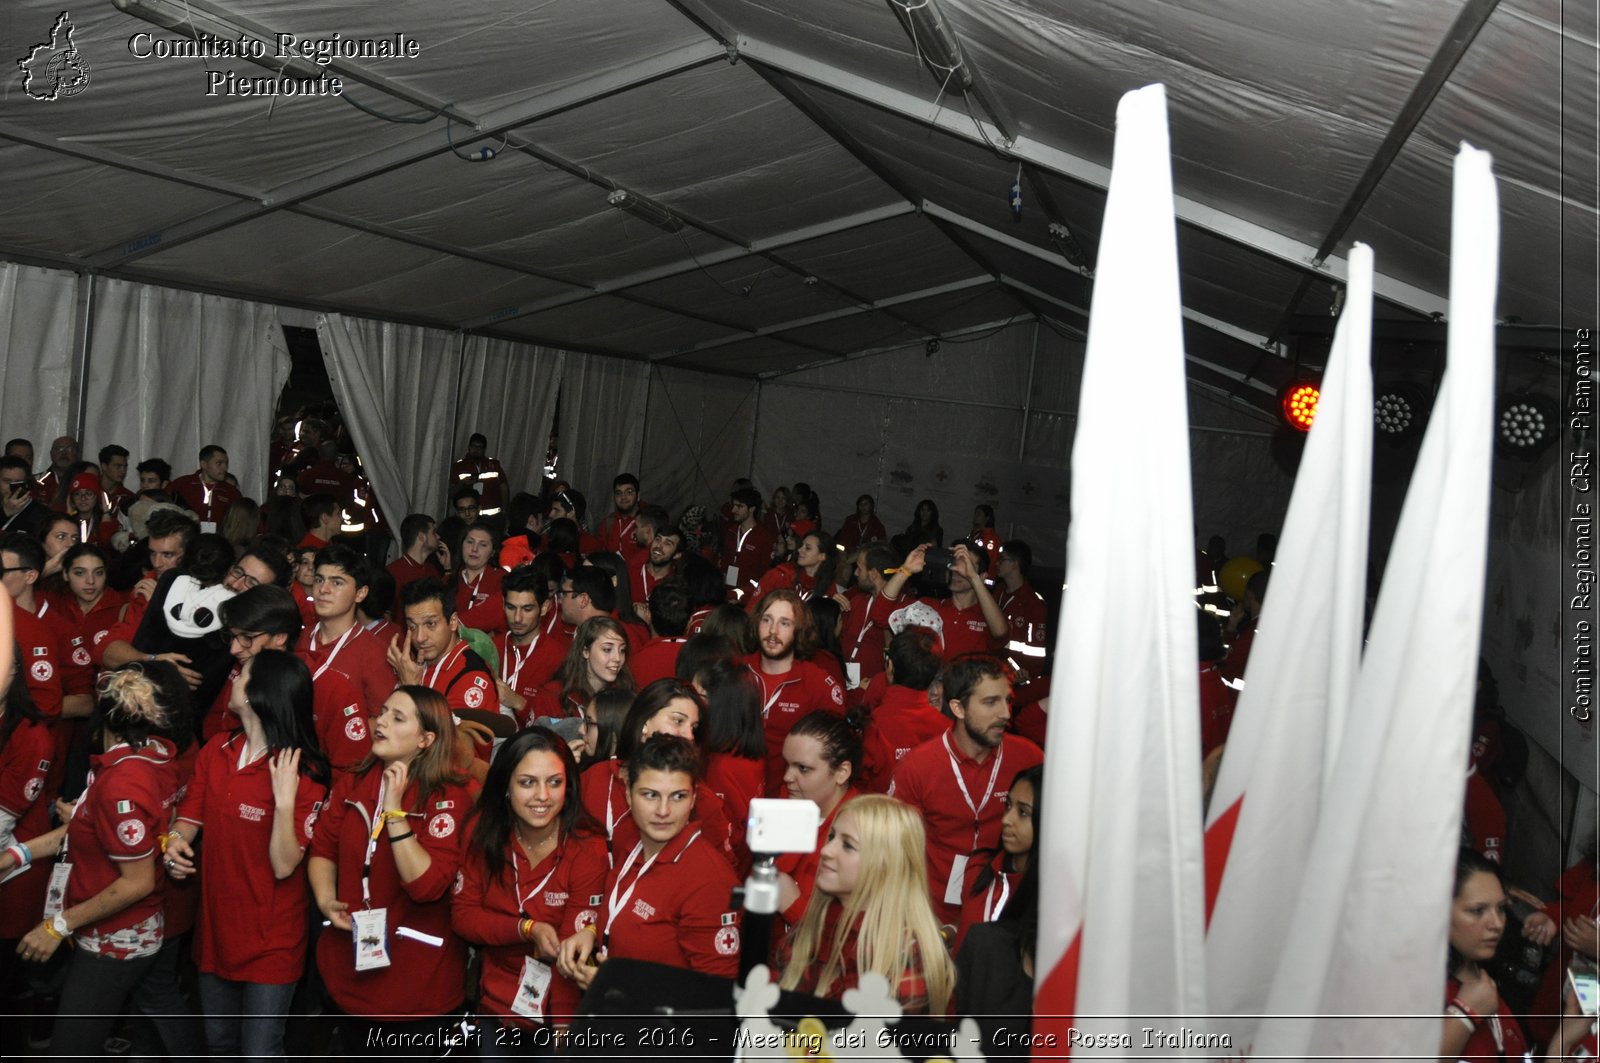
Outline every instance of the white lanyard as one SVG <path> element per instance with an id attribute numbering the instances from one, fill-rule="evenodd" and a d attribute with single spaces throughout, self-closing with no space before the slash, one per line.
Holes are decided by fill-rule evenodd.
<path id="1" fill-rule="evenodd" d="M 533 637 L 526 649 L 526 653 L 516 645 L 514 639 L 508 634 L 505 653 L 501 656 L 501 678 L 510 689 L 516 690 L 521 670 L 534 651 L 542 634 L 536 626 Z M 515 655 L 515 667 L 508 670 L 508 665 L 513 654 Z"/>
<path id="2" fill-rule="evenodd" d="M 766 719 L 772 706 L 776 703 L 781 694 L 783 689 L 792 680 L 784 680 L 771 695 L 766 700 L 762 707 L 762 719 Z"/>
<path id="3" fill-rule="evenodd" d="M 949 732 L 945 733 L 943 740 L 959 790 L 974 817 L 973 848 L 977 847 L 979 836 L 979 819 L 983 810 L 992 797 L 1003 759 L 1003 745 L 994 753 L 994 763 L 981 801 L 975 804 L 965 784 L 957 757 L 950 745 Z"/>
<path id="4" fill-rule="evenodd" d="M 316 670 L 313 674 L 313 681 L 320 679 L 331 666 L 334 660 L 346 643 L 356 631 L 359 625 L 353 625 L 334 643 L 326 659 Z M 309 642 L 309 649 L 312 654 L 317 653 L 317 635 L 321 628 L 320 622 L 312 631 Z"/>
<path id="5" fill-rule="evenodd" d="M 487 573 L 486 567 L 470 585 L 469 598 L 469 607 L 478 604 L 479 597 L 478 592 L 482 582 Z M 463 584 L 467 583 L 467 574 L 464 569 L 461 577 Z"/>
<path id="6" fill-rule="evenodd" d="M 1009 897 L 1010 889 L 1008 881 L 1003 869 L 996 872 L 996 880 L 990 884 L 986 892 L 983 909 L 983 922 L 991 922 L 998 918 L 1002 911 Z M 1001 891 L 997 901 L 994 896 L 997 885 Z"/>
<path id="7" fill-rule="evenodd" d="M 872 625 L 871 612 L 877 596 L 875 592 L 869 597 L 865 615 L 851 654 L 852 659 L 859 660 L 860 649 L 865 636 Z"/>
<path id="8" fill-rule="evenodd" d="M 674 843 L 669 841 L 645 862 L 625 892 L 619 898 L 617 892 L 631 867 L 642 851 L 642 840 L 635 845 L 625 861 L 610 892 L 608 899 L 608 918 L 606 926 L 607 936 L 614 927 L 618 916 L 631 898 L 639 882 L 667 846 Z M 702 833 L 697 830 L 685 845 L 690 844 Z"/>
<path id="9" fill-rule="evenodd" d="M 648 596 L 650 590 L 652 589 L 651 578 L 649 574 L 649 562 L 647 561 L 641 565 L 640 573 L 641 577 L 640 586 L 646 596 Z"/>
<path id="10" fill-rule="evenodd" d="M 526 912 L 529 901 L 542 892 L 559 866 L 559 849 L 560 841 L 558 837 L 558 847 L 551 870 L 525 895 L 521 892 L 520 883 L 520 873 L 518 865 L 523 856 L 519 842 L 513 854 L 514 888 L 519 911 Z"/>
<path id="11" fill-rule="evenodd" d="M 441 657 L 431 670 L 424 670 L 422 684 L 438 691 L 436 684 L 446 666 L 452 664 L 464 654 L 468 647 L 468 643 L 462 642 L 456 650 Z"/>
<path id="12" fill-rule="evenodd" d="M 363 903 L 366 909 L 371 909 L 369 878 L 371 865 L 376 849 L 378 839 L 388 821 L 383 816 L 383 808 L 386 791 L 386 780 L 380 777 L 380 781 L 362 869 L 361 887 Z M 365 809 L 357 802 L 355 806 L 365 814 Z"/>
<path id="13" fill-rule="evenodd" d="M 45 599 L 40 602 L 38 610 L 34 615 L 38 619 L 43 619 L 48 612 L 51 604 L 49 599 Z"/>
<path id="14" fill-rule="evenodd" d="M 617 779 L 617 773 L 614 770 L 608 783 L 607 798 L 605 806 L 606 828 L 608 842 L 612 838 L 615 826 L 622 818 L 620 813 L 613 817 L 612 811 L 612 797 L 615 792 L 615 786 Z"/>
<path id="15" fill-rule="evenodd" d="M 736 545 L 735 556 L 742 552 L 744 543 L 749 536 L 754 531 L 754 527 L 744 531 L 743 534 L 736 536 Z"/>
<path id="16" fill-rule="evenodd" d="M 264 745 L 253 757 L 246 758 L 249 751 L 249 741 L 248 736 L 244 734 L 242 742 L 236 771 L 241 772 L 250 764 L 267 754 L 269 747 Z"/>

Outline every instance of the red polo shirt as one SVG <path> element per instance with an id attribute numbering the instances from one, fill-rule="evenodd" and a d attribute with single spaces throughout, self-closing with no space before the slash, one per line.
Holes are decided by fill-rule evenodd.
<path id="1" fill-rule="evenodd" d="M 541 627 L 536 629 L 528 645 L 517 646 L 508 632 L 500 632 L 494 640 L 499 659 L 499 679 L 525 699 L 533 699 L 541 688 L 552 680 L 564 661 L 571 643 L 571 637 L 560 630 L 550 632 Z"/>
<path id="2" fill-rule="evenodd" d="M 863 763 L 860 779 L 861 789 L 882 794 L 888 789 L 896 766 L 911 750 L 949 731 L 951 720 L 929 702 L 927 691 L 891 684 L 884 690 L 882 699 L 871 711 L 863 737 Z"/>
<path id="3" fill-rule="evenodd" d="M 50 808 L 52 795 L 45 792 L 54 757 L 55 740 L 50 726 L 22 718 L 0 753 L 0 810 L 14 821 L 13 836 L 25 841 L 51 831 Z M 36 925 L 43 908 L 47 884 L 54 864 L 52 858 L 40 858 L 23 873 L 0 884 L 0 941 L 20 938 Z"/>
<path id="4" fill-rule="evenodd" d="M 840 642 L 847 662 L 860 664 L 862 686 L 885 671 L 884 654 L 889 635 L 888 616 L 904 603 L 887 599 L 880 595 L 854 589 L 846 593 L 851 608 L 844 614 Z"/>
<path id="5" fill-rule="evenodd" d="M 386 829 L 379 832 L 368 876 L 372 908 L 386 908 L 390 967 L 355 972 L 352 933 L 330 926 L 324 928 L 317 945 L 317 968 L 339 1008 L 353 1015 L 436 1016 L 452 1010 L 462 1002 L 466 962 L 466 948 L 450 927 L 450 892 L 459 867 L 464 823 L 474 799 L 466 787 L 449 783 L 420 806 L 416 782 L 411 782 L 400 806 L 412 813 L 408 823 L 431 860 L 428 870 L 410 882 L 400 880 Z M 337 866 L 337 896 L 353 913 L 363 909 L 363 865 L 373 823 L 380 807 L 378 795 L 383 773 L 377 766 L 361 775 L 340 775 L 317 824 L 310 855 L 333 861 Z M 398 932 L 403 928 L 443 940 L 436 946 Z"/>
<path id="6" fill-rule="evenodd" d="M 947 732 L 912 749 L 896 766 L 888 793 L 918 809 L 927 828 L 927 858 L 931 899 L 941 922 L 956 925 L 960 914 L 960 901 L 945 902 L 957 857 L 998 847 L 1005 797 L 1017 773 L 1042 762 L 1043 755 L 1037 746 L 1018 735 L 1006 734 L 1001 745 L 979 763 L 963 754 Z M 962 884 L 959 880 L 953 884 L 957 897 Z"/>
<path id="7" fill-rule="evenodd" d="M 745 657 L 745 662 L 761 684 L 762 710 L 767 748 L 766 793 L 779 793 L 785 766 L 782 755 L 783 743 L 794 723 L 812 711 L 823 710 L 839 715 L 845 712 L 844 689 L 822 668 L 811 661 L 795 659 L 787 672 L 770 675 L 761 669 L 762 658 L 759 653 Z"/>
<path id="8" fill-rule="evenodd" d="M 506 867 L 501 877 L 491 879 L 482 853 L 469 850 L 456 883 L 452 903 L 452 927 L 462 938 L 483 947 L 480 1008 L 504 1022 L 527 1028 L 533 1020 L 512 1012 L 512 1005 L 518 994 L 527 957 L 538 959 L 532 943 L 519 936 L 519 924 L 526 917 L 552 926 L 561 940 L 598 921 L 609 869 L 605 839 L 596 833 L 564 838 L 537 867 L 530 867 L 525 853 L 513 836 L 505 844 Z M 575 1015 L 581 992 L 555 969 L 554 961 L 544 960 L 550 971 L 550 984 L 540 1003 L 545 1021 L 564 1023 Z"/>
<path id="9" fill-rule="evenodd" d="M 693 822 L 651 859 L 645 858 L 638 844 L 624 853 L 619 847 L 600 914 L 603 937 L 610 956 L 654 962 L 730 979 L 738 974 L 740 911 L 731 898 L 738 879 Z"/>
<path id="10" fill-rule="evenodd" d="M 493 635 L 506 630 L 504 599 L 501 590 L 504 572 L 491 562 L 478 577 L 469 579 L 464 571 L 456 581 L 456 617 L 461 624 Z"/>
<path id="11" fill-rule="evenodd" d="M 639 839 L 639 833 L 630 813 L 627 783 L 621 762 L 613 758 L 584 772 L 580 781 L 580 796 L 586 811 L 604 827 L 614 853 L 623 853 Z M 704 831 L 706 842 L 720 855 L 722 864 L 731 866 L 731 827 L 721 797 L 703 782 L 696 785 L 696 801 L 691 820 L 692 828 Z"/>
<path id="12" fill-rule="evenodd" d="M 946 662 L 966 653 L 998 653 L 1004 649 L 1005 640 L 991 635 L 979 603 L 975 602 L 965 609 L 958 608 L 952 599 L 927 599 L 927 603 L 938 612 L 943 622 L 943 655 Z M 906 604 L 906 599 L 901 599 L 900 605 Z"/>
<path id="13" fill-rule="evenodd" d="M 302 630 L 295 650 L 317 679 L 319 671 L 324 677 L 333 672 L 341 673 L 356 688 L 364 715 L 375 716 L 396 685 L 396 676 L 387 659 L 387 645 L 359 623 L 354 624 L 345 637 L 330 640 L 320 637 L 320 624 Z"/>
<path id="14" fill-rule="evenodd" d="M 654 637 L 645 643 L 634 653 L 629 653 L 628 666 L 639 690 L 658 679 L 674 677 L 677 658 L 688 637 Z"/>
<path id="15" fill-rule="evenodd" d="M 230 980 L 279 985 L 298 981 L 303 976 L 307 936 L 305 932 L 310 898 L 303 861 L 288 878 L 276 879 L 269 856 L 276 813 L 269 754 L 239 767 L 246 739 L 242 732 L 214 737 L 198 754 L 193 775 L 177 816 L 204 829 L 199 861 L 202 896 L 196 923 L 196 958 L 199 969 Z M 302 848 L 309 847 L 327 788 L 302 774 L 296 791 L 293 818 L 295 837 Z"/>
<path id="16" fill-rule="evenodd" d="M 443 573 L 431 557 L 421 563 L 414 562 L 403 553 L 398 559 L 387 566 L 387 570 L 396 582 L 392 617 L 403 625 L 404 617 L 402 601 L 405 588 L 423 578 L 439 578 Z"/>

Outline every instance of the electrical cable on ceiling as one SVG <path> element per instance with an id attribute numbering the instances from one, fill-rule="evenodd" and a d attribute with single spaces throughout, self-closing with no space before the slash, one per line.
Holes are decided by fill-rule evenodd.
<path id="1" fill-rule="evenodd" d="M 398 124 L 426 124 L 447 113 L 443 108 L 433 109 L 426 109 L 430 112 L 424 116 L 405 116 L 393 115 L 379 111 L 354 99 L 346 90 L 339 97 L 357 109 L 382 120 Z"/>
<path id="2" fill-rule="evenodd" d="M 503 136 L 502 143 L 499 148 L 485 147 L 472 154 L 463 154 L 456 146 L 453 139 L 453 118 L 446 112 L 447 128 L 447 140 L 453 154 L 459 159 L 470 162 L 487 161 L 493 160 L 506 146 L 508 142 L 508 136 Z"/>

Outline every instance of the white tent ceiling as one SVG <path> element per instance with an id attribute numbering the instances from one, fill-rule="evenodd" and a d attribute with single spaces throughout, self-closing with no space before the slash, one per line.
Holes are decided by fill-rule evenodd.
<path id="1" fill-rule="evenodd" d="M 181 37 L 101 0 L 82 0 L 68 12 L 91 83 L 71 98 L 30 99 L 14 66 L 0 110 L 0 257 L 749 376 L 768 376 L 860 352 L 1041 315 L 1079 327 L 1090 285 L 1050 241 L 1049 223 L 1064 222 L 1093 261 L 1109 165 L 1116 98 L 1154 80 L 1168 84 L 1183 275 L 1194 374 L 1260 399 L 1261 345 L 1292 331 L 1294 315 L 1326 315 L 1352 239 L 1376 247 L 1382 316 L 1417 321 L 1445 308 L 1451 154 L 1462 139 L 1495 152 L 1504 216 L 1500 316 L 1541 325 L 1593 324 L 1596 283 L 1595 7 L 1548 0 L 1220 0 L 1202 5 L 1154 0 L 938 0 L 976 79 L 969 94 L 935 79 L 885 0 L 459 0 L 455 3 L 304 0 L 125 0 L 124 7 L 230 34 L 415 38 L 418 57 L 332 61 L 346 99 L 207 97 L 207 70 L 265 77 L 264 67 L 236 58 L 136 58 L 133 36 Z M 7 0 L 0 21 L 8 56 L 47 40 L 62 0 Z M 687 223 L 670 234 L 606 204 L 616 186 L 647 195 Z M 1006 194 L 1021 167 L 1024 218 L 1014 223 Z M 499 147 L 492 161 L 464 162 L 459 154 Z M 350 103 L 420 122 L 384 121 Z"/>

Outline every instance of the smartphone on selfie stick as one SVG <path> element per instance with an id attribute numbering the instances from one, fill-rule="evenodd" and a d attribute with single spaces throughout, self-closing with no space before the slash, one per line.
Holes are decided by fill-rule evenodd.
<path id="1" fill-rule="evenodd" d="M 774 920 L 778 912 L 779 883 L 775 861 L 777 856 L 789 853 L 810 853 L 816 849 L 821 812 L 817 805 L 808 799 L 773 799 L 758 798 L 750 801 L 746 841 L 753 858 L 752 870 L 742 890 L 743 922 L 739 979 L 741 983 L 754 967 L 768 962 Z"/>

